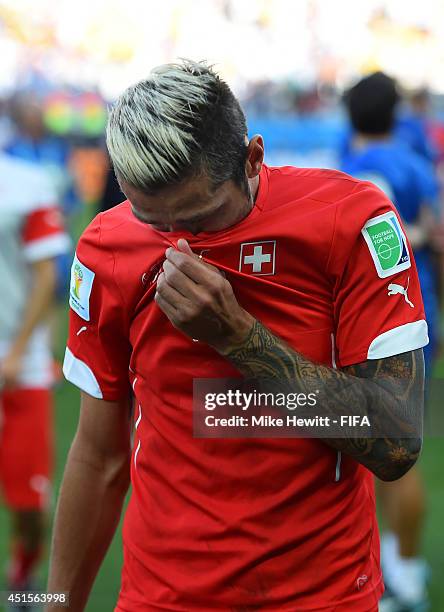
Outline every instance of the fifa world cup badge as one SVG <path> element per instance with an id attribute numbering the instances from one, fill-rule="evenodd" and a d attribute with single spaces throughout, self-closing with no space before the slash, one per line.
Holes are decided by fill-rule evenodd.
<path id="1" fill-rule="evenodd" d="M 73 262 L 71 270 L 70 295 L 70 307 L 84 320 L 89 321 L 90 319 L 89 304 L 95 273 L 80 262 L 76 255 Z"/>

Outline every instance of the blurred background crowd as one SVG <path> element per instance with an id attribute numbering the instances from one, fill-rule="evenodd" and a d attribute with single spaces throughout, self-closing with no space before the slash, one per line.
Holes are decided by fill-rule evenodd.
<path id="1" fill-rule="evenodd" d="M 97 212 L 124 200 L 110 170 L 104 140 L 108 106 L 125 87 L 146 75 L 153 66 L 185 57 L 212 62 L 240 99 L 245 110 L 250 134 L 261 133 L 265 140 L 267 164 L 343 168 L 359 176 L 371 177 L 395 200 L 401 197 L 382 169 L 355 163 L 350 156 L 360 130 L 373 145 L 376 135 L 357 128 L 350 119 L 350 103 L 344 104 L 344 92 L 366 75 L 382 72 L 397 79 L 397 99 L 393 124 L 378 134 L 396 141 L 396 148 L 389 150 L 388 165 L 403 147 L 414 153 L 424 195 L 439 226 L 444 216 L 444 3 L 438 0 L 410 3 L 400 0 L 208 0 L 17 0 L 0 0 L 0 149 L 7 155 L 34 165 L 46 174 L 56 194 L 72 244 L 71 251 L 57 257 L 58 318 L 53 325 L 56 388 L 56 490 L 77 418 L 77 392 L 63 384 L 56 367 L 62 356 L 66 332 L 66 295 L 73 249 L 79 233 Z M 432 611 L 444 610 L 444 541 L 441 518 L 444 507 L 443 458 L 439 440 L 427 439 L 420 469 L 423 475 L 403 494 L 413 508 L 413 524 L 403 528 L 421 532 L 410 556 L 426 560 Z M 439 316 L 443 269 L 439 238 L 424 233 L 417 250 L 429 249 L 434 271 L 423 281 L 436 298 L 430 307 L 434 321 L 434 354 L 430 357 L 429 374 L 444 378 L 439 346 L 442 324 Z M 119 583 L 120 546 L 114 542 L 92 596 L 91 610 L 111 609 Z M 0 512 L 0 571 L 7 567 L 9 516 Z M 419 220 L 411 202 L 406 210 L 399 209 L 406 222 L 413 225 Z M 395 555 L 393 541 L 386 540 L 386 556 Z M 370 97 L 378 85 L 378 77 L 367 93 Z M 45 575 L 46 561 L 40 571 Z"/>

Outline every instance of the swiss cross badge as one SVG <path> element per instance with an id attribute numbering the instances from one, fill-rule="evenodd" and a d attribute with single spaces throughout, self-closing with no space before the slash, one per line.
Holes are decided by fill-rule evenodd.
<path id="1" fill-rule="evenodd" d="M 254 275 L 273 275 L 275 272 L 276 240 L 268 240 L 270 241 L 250 242 L 241 244 L 240 252 L 239 269 L 241 272 Z"/>

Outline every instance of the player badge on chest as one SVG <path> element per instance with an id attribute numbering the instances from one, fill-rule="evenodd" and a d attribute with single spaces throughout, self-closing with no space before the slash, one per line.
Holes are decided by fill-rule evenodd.
<path id="1" fill-rule="evenodd" d="M 266 241 L 241 243 L 240 250 L 239 271 L 245 273 L 259 276 L 275 274 L 276 244 L 276 240 L 270 240 Z"/>

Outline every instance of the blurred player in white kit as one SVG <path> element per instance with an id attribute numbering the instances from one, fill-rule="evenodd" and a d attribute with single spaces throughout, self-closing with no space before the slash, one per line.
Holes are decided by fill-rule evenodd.
<path id="1" fill-rule="evenodd" d="M 7 587 L 12 590 L 25 590 L 30 587 L 37 564 L 41 556 L 44 535 L 45 515 L 49 500 L 52 465 L 52 358 L 46 319 L 52 302 L 56 276 L 54 258 L 68 250 L 70 242 L 64 230 L 54 191 L 45 173 L 35 166 L 0 153 L 0 404 L 0 488 L 4 502 L 12 516 L 11 556 L 7 572 Z"/>

